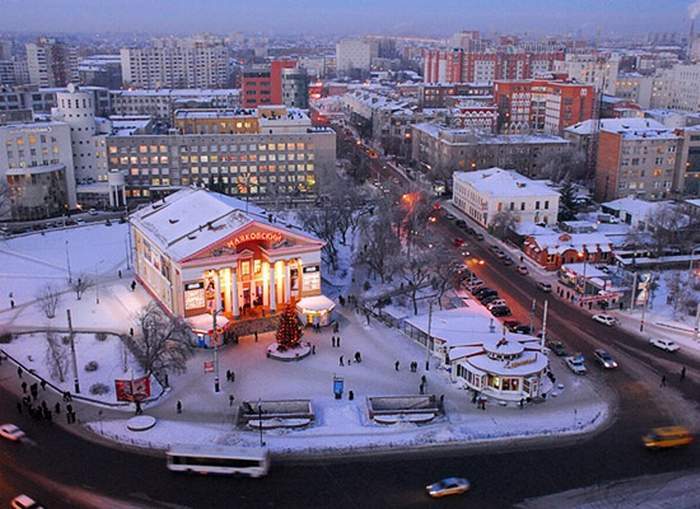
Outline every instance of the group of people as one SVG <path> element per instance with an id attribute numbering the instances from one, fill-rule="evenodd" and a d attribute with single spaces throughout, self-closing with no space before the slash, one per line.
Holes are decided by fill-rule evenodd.
<path id="1" fill-rule="evenodd" d="M 44 398 L 38 406 L 34 404 L 38 399 L 40 386 L 42 391 L 46 391 L 47 383 L 44 379 L 39 383 L 33 383 L 30 385 L 23 379 L 20 386 L 22 390 L 23 396 L 17 403 L 17 410 L 20 415 L 26 412 L 32 418 L 38 421 L 44 420 L 48 422 L 52 422 L 55 415 L 61 414 L 61 402 L 56 402 L 52 411 Z M 66 403 L 66 418 L 68 424 L 74 424 L 78 419 L 71 403 L 72 399 L 70 392 L 66 391 L 62 393 L 62 400 Z M 23 369 L 19 366 L 17 371 L 19 379 L 23 378 Z"/>
<path id="2" fill-rule="evenodd" d="M 360 351 L 356 351 L 353 356 L 354 357 L 348 357 L 347 361 L 347 365 L 351 365 L 352 363 L 353 358 L 355 362 L 357 364 L 358 364 L 362 362 L 362 356 Z M 344 359 L 346 358 L 342 354 L 339 358 L 339 363 L 340 367 L 345 365 Z"/>

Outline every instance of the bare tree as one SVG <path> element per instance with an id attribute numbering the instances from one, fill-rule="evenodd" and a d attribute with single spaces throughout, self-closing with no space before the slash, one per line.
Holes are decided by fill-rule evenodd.
<path id="1" fill-rule="evenodd" d="M 429 283 L 433 274 L 433 266 L 432 262 L 434 258 L 433 254 L 428 250 L 414 250 L 411 254 L 406 256 L 405 263 L 401 274 L 403 279 L 407 284 L 414 310 L 414 314 L 418 314 L 417 301 L 417 295 L 419 290 L 424 286 Z"/>
<path id="2" fill-rule="evenodd" d="M 651 214 L 647 218 L 646 222 L 651 241 L 651 246 L 658 256 L 662 255 L 665 249 L 670 246 L 683 248 L 687 246 L 689 239 L 688 232 L 689 220 L 688 216 L 681 211 L 680 207 L 672 204 L 666 204 L 659 207 Z"/>
<path id="3" fill-rule="evenodd" d="M 61 295 L 59 290 L 55 285 L 48 283 L 41 289 L 37 295 L 37 305 L 47 318 L 51 319 L 55 317 L 57 307 L 60 301 Z"/>
<path id="4" fill-rule="evenodd" d="M 357 257 L 357 261 L 365 265 L 372 271 L 379 275 L 383 283 L 397 269 L 398 261 L 401 250 L 401 243 L 392 226 L 391 213 L 386 203 L 381 203 L 377 208 L 367 227 L 364 237 L 365 242 Z"/>
<path id="5" fill-rule="evenodd" d="M 9 187 L 7 183 L 0 178 L 0 218 L 4 217 L 9 216 L 10 210 L 10 196 Z"/>
<path id="6" fill-rule="evenodd" d="M 442 299 L 448 290 L 454 288 L 460 271 L 464 266 L 462 261 L 447 242 L 443 241 L 437 245 L 433 252 L 432 264 L 433 270 L 433 286 L 437 291 L 439 308 L 442 309 Z"/>
<path id="7" fill-rule="evenodd" d="M 326 259 L 335 272 L 338 268 L 338 252 L 336 242 L 336 237 L 338 233 L 339 216 L 340 214 L 338 210 L 328 204 L 322 204 L 320 207 L 304 209 L 299 212 L 299 217 L 305 229 L 312 232 L 318 237 L 325 242 L 322 252 Z"/>
<path id="8" fill-rule="evenodd" d="M 491 220 L 490 227 L 496 237 L 503 239 L 507 236 L 508 232 L 514 228 L 517 222 L 513 213 L 507 210 L 503 210 L 496 213 Z"/>
<path id="9" fill-rule="evenodd" d="M 586 158 L 585 154 L 582 150 L 571 147 L 554 154 L 541 168 L 541 175 L 556 183 L 563 181 L 561 180 L 576 181 L 585 178 L 587 169 L 586 164 Z"/>
<path id="10" fill-rule="evenodd" d="M 137 323 L 140 333 L 131 342 L 132 352 L 139 362 L 147 375 L 157 372 L 162 373 L 182 373 L 186 371 L 186 362 L 193 353 L 193 348 L 190 339 L 191 331 L 183 319 L 166 315 L 156 303 L 151 302 L 140 312 L 137 318 Z"/>
<path id="11" fill-rule="evenodd" d="M 67 371 L 69 360 L 68 349 L 58 337 L 56 334 L 49 332 L 46 337 L 47 344 L 46 355 L 46 362 L 49 367 L 52 378 L 57 379 L 62 383 L 65 381 L 65 376 Z"/>
<path id="12" fill-rule="evenodd" d="M 86 290 L 93 286 L 93 281 L 85 274 L 81 274 L 77 279 L 73 279 L 70 285 L 74 292 L 75 290 L 77 300 L 81 300 L 82 296 Z"/>

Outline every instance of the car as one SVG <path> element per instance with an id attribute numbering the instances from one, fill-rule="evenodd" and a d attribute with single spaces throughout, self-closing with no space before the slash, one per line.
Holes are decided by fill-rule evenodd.
<path id="1" fill-rule="evenodd" d="M 496 293 L 497 295 L 497 291 L 487 287 L 483 287 L 473 292 L 473 295 L 478 298 L 482 296 L 482 295 Z"/>
<path id="2" fill-rule="evenodd" d="M 463 478 L 450 477 L 426 486 L 426 491 L 431 497 L 436 498 L 452 495 L 462 494 L 470 489 L 470 485 L 469 481 Z"/>
<path id="3" fill-rule="evenodd" d="M 537 288 L 541 291 L 546 293 L 550 293 L 552 290 L 552 286 L 550 283 L 542 282 L 538 282 L 537 284 Z"/>
<path id="4" fill-rule="evenodd" d="M 489 302 L 488 302 L 486 306 L 489 311 L 495 307 L 503 306 L 507 306 L 507 302 L 504 299 L 500 298 L 496 298 L 496 299 Z"/>
<path id="5" fill-rule="evenodd" d="M 94 216 L 98 215 L 98 213 L 96 209 L 94 208 L 92 208 L 88 210 L 88 214 L 92 216 Z"/>
<path id="6" fill-rule="evenodd" d="M 513 260 L 504 254 L 504 256 L 501 261 L 503 265 L 508 266 L 510 266 L 514 264 Z"/>
<path id="7" fill-rule="evenodd" d="M 493 244 L 489 246 L 489 249 L 494 252 L 498 252 L 502 250 L 501 249 L 497 244 Z"/>
<path id="8" fill-rule="evenodd" d="M 652 338 L 648 341 L 651 345 L 668 352 L 675 352 L 680 349 L 679 345 L 674 342 L 674 341 L 662 338 Z"/>
<path id="9" fill-rule="evenodd" d="M 505 252 L 498 250 L 500 251 L 496 251 L 495 256 L 496 254 L 496 257 L 502 260 L 506 258 L 507 258 L 507 256 Z"/>
<path id="10" fill-rule="evenodd" d="M 444 217 L 448 220 L 450 221 L 455 220 L 455 216 L 453 214 L 447 213 L 446 213 Z"/>
<path id="11" fill-rule="evenodd" d="M 565 357 L 565 363 L 574 374 L 581 375 L 585 375 L 587 371 L 584 363 L 584 359 L 583 355 L 579 353 L 579 354 L 572 356 Z"/>
<path id="12" fill-rule="evenodd" d="M 459 227 L 465 229 L 467 225 L 465 221 L 460 219 L 460 220 L 455 221 L 455 225 Z"/>
<path id="13" fill-rule="evenodd" d="M 689 445 L 695 439 L 688 429 L 682 426 L 669 426 L 667 427 L 660 427 L 652 429 L 650 432 L 642 437 L 642 441 L 645 447 L 649 449 L 655 449 L 670 448 Z"/>
<path id="14" fill-rule="evenodd" d="M 461 252 L 461 256 L 466 257 L 470 256 L 470 251 L 466 250 L 462 250 Z"/>
<path id="15" fill-rule="evenodd" d="M 616 318 L 610 315 L 604 314 L 596 314 L 592 316 L 593 320 L 608 326 L 614 326 L 617 322 Z"/>
<path id="16" fill-rule="evenodd" d="M 607 351 L 602 349 L 595 349 L 593 356 L 596 361 L 605 369 L 613 369 L 618 367 L 617 363 Z"/>
<path id="17" fill-rule="evenodd" d="M 515 326 L 512 332 L 520 334 L 531 334 L 532 331 L 530 326 L 525 324 Z"/>
<path id="18" fill-rule="evenodd" d="M 456 238 L 453 239 L 453 245 L 456 247 L 461 247 L 464 243 L 465 242 L 464 239 L 456 237 Z"/>
<path id="19" fill-rule="evenodd" d="M 520 323 L 516 320 L 505 320 L 504 322 L 503 320 L 503 324 L 509 331 L 513 332 L 514 328 L 520 325 Z"/>
<path id="20" fill-rule="evenodd" d="M 474 235 L 477 240 L 479 241 L 483 241 L 485 237 L 484 236 L 482 233 L 478 232 L 477 231 Z"/>
<path id="21" fill-rule="evenodd" d="M 485 296 L 480 297 L 479 300 L 481 304 L 486 306 L 487 305 L 497 300 L 501 300 L 497 293 L 495 294 L 489 294 Z"/>
<path id="22" fill-rule="evenodd" d="M 479 289 L 484 287 L 484 282 L 477 278 L 476 278 L 468 280 L 465 284 L 465 288 L 469 291 L 473 293 Z"/>
<path id="23" fill-rule="evenodd" d="M 0 437 L 4 438 L 4 439 L 16 442 L 21 440 L 25 435 L 25 434 L 20 428 L 13 424 L 4 424 L 0 426 Z"/>
<path id="24" fill-rule="evenodd" d="M 560 341 L 549 341 L 546 346 L 556 355 L 560 357 L 568 356 L 567 350 L 566 352 L 565 345 Z"/>
<path id="25" fill-rule="evenodd" d="M 510 316 L 512 313 L 509 307 L 507 306 L 497 306 L 490 310 L 492 315 L 496 317 Z"/>
<path id="26" fill-rule="evenodd" d="M 517 268 L 518 273 L 522 275 L 528 275 L 529 273 L 527 266 L 523 265 L 519 265 Z"/>
<path id="27" fill-rule="evenodd" d="M 33 499 L 27 495 L 21 494 L 12 499 L 10 503 L 10 509 L 43 509 L 43 506 L 38 503 Z"/>

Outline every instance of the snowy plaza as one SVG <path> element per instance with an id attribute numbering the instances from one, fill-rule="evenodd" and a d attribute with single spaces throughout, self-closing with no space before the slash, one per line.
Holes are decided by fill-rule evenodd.
<path id="1" fill-rule="evenodd" d="M 603 425 L 611 414 L 608 402 L 593 380 L 572 375 L 556 357 L 550 366 L 558 381 L 545 402 L 528 404 L 522 409 L 512 403 L 507 406 L 490 399 L 483 411 L 471 402 L 472 393 L 455 381 L 437 356 L 430 355 L 430 371 L 425 371 L 426 349 L 396 329 L 354 311 L 349 305 L 335 307 L 334 316 L 339 325 L 340 347 L 332 347 L 333 328 L 325 327 L 318 332 L 307 326 L 302 340 L 313 344 L 315 353 L 297 362 L 282 362 L 267 358 L 266 348 L 275 341 L 274 332 L 240 336 L 238 344 L 223 345 L 219 353 L 220 392 L 214 390 L 215 374 L 204 369 L 213 359 L 213 349 L 196 348 L 184 374 L 170 376 L 170 387 L 158 399 L 144 406 L 145 413 L 158 419 L 154 428 L 136 434 L 125 427 L 134 405 L 116 407 L 75 401 L 80 421 L 93 432 L 111 440 L 161 449 L 177 443 L 211 443 L 257 446 L 260 439 L 258 431 L 235 427 L 235 413 L 241 401 L 309 399 L 315 415 L 314 423 L 302 429 L 265 430 L 263 439 L 274 452 L 302 453 L 451 444 L 589 432 Z M 126 225 L 96 225 L 22 237 L 0 242 L 0 260 L 4 284 L 0 320 L 5 331 L 38 331 L 48 328 L 67 331 L 66 309 L 70 309 L 76 337 L 76 351 L 83 393 L 88 397 L 88 387 L 99 382 L 111 389 L 98 399 L 114 404 L 114 379 L 139 375 L 137 365 L 128 357 L 128 372 L 124 370 L 124 354 L 117 335 L 104 342 L 94 340 L 95 332 L 106 331 L 124 335 L 135 325 L 136 316 L 151 299 L 139 285 L 131 291 L 132 275 L 126 266 Z M 425 425 L 407 422 L 379 424 L 368 417 L 368 398 L 382 396 L 418 396 L 422 376 L 426 377 L 425 393 L 444 398 L 444 413 Z M 41 366 L 46 351 L 40 331 L 22 335 L 2 346 L 5 351 L 64 389 L 71 390 L 72 378 L 69 373 L 63 386 Z M 34 301 L 38 291 L 50 281 L 64 290 L 53 319 L 46 318 Z M 69 259 L 72 275 L 91 274 L 95 283 L 78 300 L 67 284 Z M 342 377 L 343 389 L 342 399 L 334 398 L 333 381 Z M 83 366 L 94 360 L 99 366 L 95 372 L 86 373 Z M 233 383 L 226 378 L 228 369 L 236 375 Z M 419 367 L 414 373 L 408 368 L 414 361 Z M 354 362 L 355 352 L 360 352 L 362 362 Z M 11 370 L 10 363 L 3 363 L 1 370 Z M 181 402 L 182 414 L 176 411 L 177 402 Z"/>

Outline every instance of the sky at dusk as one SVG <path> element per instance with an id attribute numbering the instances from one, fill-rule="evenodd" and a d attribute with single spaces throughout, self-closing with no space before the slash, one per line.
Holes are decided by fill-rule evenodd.
<path id="1" fill-rule="evenodd" d="M 223 33 L 238 31 L 286 34 L 362 34 L 369 33 L 445 35 L 461 29 L 479 29 L 485 31 L 545 33 L 583 32 L 626 33 L 676 31 L 684 32 L 687 28 L 687 0 L 396 0 L 268 0 L 264 1 L 238 0 L 0 0 L 0 31 L 96 32 L 103 31 L 129 32 L 140 31 L 159 33 L 190 33 L 204 30 Z"/>

